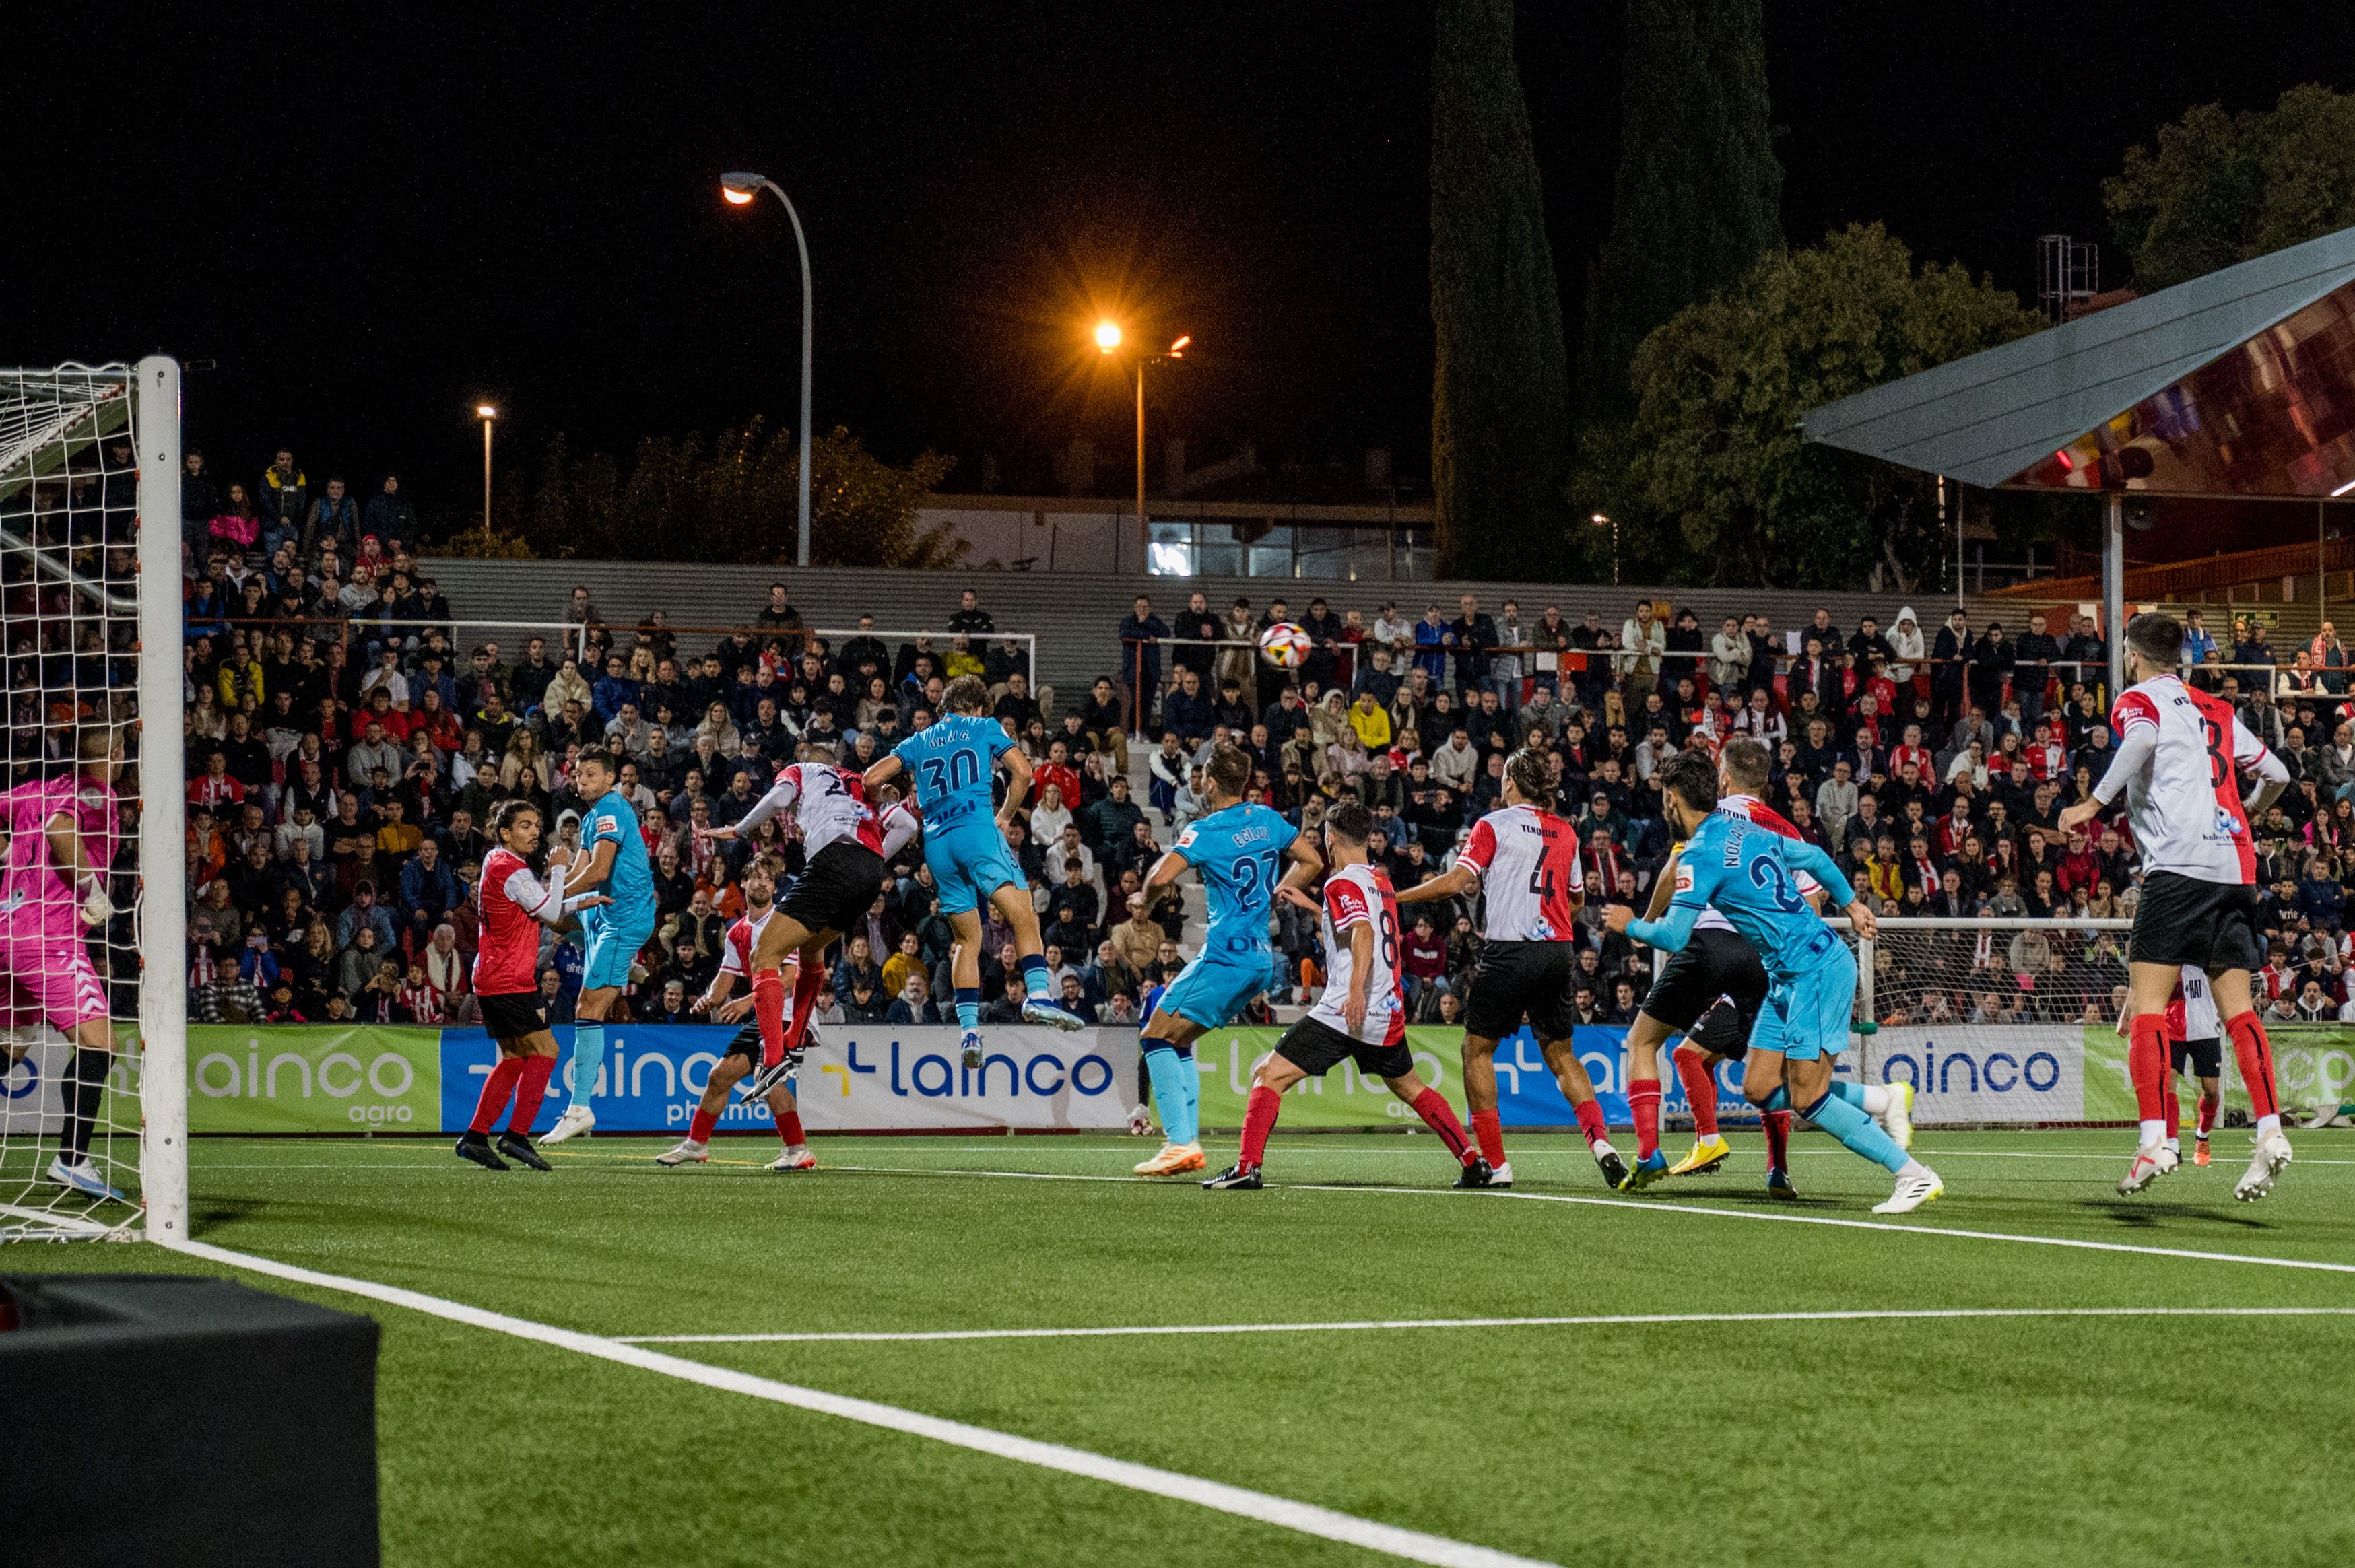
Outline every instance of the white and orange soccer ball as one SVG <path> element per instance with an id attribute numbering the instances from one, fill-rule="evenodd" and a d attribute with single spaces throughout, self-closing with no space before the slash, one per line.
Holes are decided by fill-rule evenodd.
<path id="1" fill-rule="evenodd" d="M 1295 668 L 1304 662 L 1313 645 L 1308 633 L 1298 624 L 1284 622 L 1270 626 L 1259 638 L 1259 645 L 1263 657 L 1273 664 L 1285 669 Z"/>

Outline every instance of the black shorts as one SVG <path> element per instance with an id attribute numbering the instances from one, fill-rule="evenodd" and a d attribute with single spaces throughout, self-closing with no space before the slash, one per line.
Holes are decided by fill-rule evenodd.
<path id="1" fill-rule="evenodd" d="M 1396 1044 L 1365 1044 L 1313 1017 L 1305 1017 L 1290 1026 L 1275 1045 L 1275 1053 L 1314 1077 L 1320 1077 L 1343 1060 L 1354 1060 L 1360 1071 L 1370 1077 L 1393 1078 L 1408 1075 L 1415 1069 L 1411 1053 L 1402 1041 Z"/>
<path id="2" fill-rule="evenodd" d="M 762 1041 L 758 1022 L 747 1022 L 719 1053 L 723 1060 L 729 1055 L 742 1055 L 756 1066 L 762 1061 Z"/>
<path id="3" fill-rule="evenodd" d="M 527 993 L 480 994 L 477 999 L 484 1028 L 496 1041 L 513 1042 L 549 1028 L 540 993 L 536 990 Z"/>
<path id="4" fill-rule="evenodd" d="M 1526 1019 L 1540 1041 L 1570 1039 L 1573 1024 L 1573 997 L 1579 980 L 1576 961 L 1577 945 L 1572 941 L 1487 941 L 1476 965 L 1464 1012 L 1468 1034 L 1497 1040 L 1514 1033 Z"/>
<path id="5" fill-rule="evenodd" d="M 2217 1037 L 2189 1041 L 2177 1040 L 2169 1042 L 2171 1070 L 2177 1074 L 2184 1073 L 2188 1060 L 2192 1076 L 2211 1079 L 2221 1076 L 2221 1042 Z"/>
<path id="6" fill-rule="evenodd" d="M 2211 973 L 2227 969 L 2254 971 L 2264 963 L 2264 949 L 2256 927 L 2257 890 L 2247 885 L 2217 883 L 2160 870 L 2144 879 L 2130 933 L 2129 957 L 2132 962 L 2199 967 Z"/>
<path id="7" fill-rule="evenodd" d="M 1771 984 L 1751 945 L 1736 932 L 1714 928 L 1694 930 L 1686 947 L 1670 955 L 1639 1011 L 1717 1054 L 1738 1058 L 1746 1052 L 1746 1043 Z M 1720 1006 L 1722 999 L 1730 999 L 1730 1007 Z"/>
<path id="8" fill-rule="evenodd" d="M 882 856 L 853 840 L 842 838 L 823 847 L 778 905 L 779 911 L 811 932 L 847 933 L 857 926 L 873 904 L 889 872 Z"/>

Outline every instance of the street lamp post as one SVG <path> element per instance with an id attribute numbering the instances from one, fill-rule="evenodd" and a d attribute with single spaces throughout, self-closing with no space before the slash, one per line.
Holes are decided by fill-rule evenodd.
<path id="1" fill-rule="evenodd" d="M 1594 512 L 1591 517 L 1591 523 L 1597 526 L 1608 525 L 1611 529 L 1612 542 L 1613 579 L 1615 587 L 1620 583 L 1619 530 L 1616 520 L 1601 512 Z"/>
<path id="2" fill-rule="evenodd" d="M 722 195 L 730 205 L 744 206 L 752 202 L 761 188 L 772 192 L 787 212 L 796 242 L 802 279 L 802 315 L 796 564 L 805 568 L 810 563 L 812 541 L 811 507 L 811 440 L 814 291 L 805 233 L 794 207 L 781 187 L 762 175 L 741 171 L 722 175 Z"/>
<path id="3" fill-rule="evenodd" d="M 1149 358 L 1140 354 L 1135 362 L 1136 509 L 1140 538 L 1140 561 L 1150 570 L 1150 543 L 1146 507 L 1146 439 L 1145 393 L 1145 373 L 1147 364 L 1182 358 L 1186 348 L 1190 344 L 1190 334 L 1176 338 L 1166 354 Z M 1093 335 L 1100 353 L 1111 356 L 1123 343 L 1123 329 L 1115 323 L 1106 319 L 1097 323 Z"/>
<path id="4" fill-rule="evenodd" d="M 484 491 L 484 526 L 486 542 L 492 530 L 492 503 L 493 428 L 497 410 L 494 406 L 483 404 L 477 406 L 476 414 L 483 421 Z"/>

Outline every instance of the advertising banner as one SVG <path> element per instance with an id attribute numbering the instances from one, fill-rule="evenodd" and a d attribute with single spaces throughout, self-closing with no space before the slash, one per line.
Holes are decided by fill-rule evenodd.
<path id="1" fill-rule="evenodd" d="M 442 1101 L 441 1030 L 430 1027 L 196 1026 L 188 1027 L 189 1120 L 191 1133 L 413 1132 L 438 1130 Z"/>
<path id="2" fill-rule="evenodd" d="M 1123 1129 L 1136 1092 L 1136 1044 L 1134 1031 L 1097 1030 L 1071 1033 L 1026 1026 L 989 1030 L 987 1054 L 978 1072 L 963 1068 L 954 1026 L 828 1026 L 801 1069 L 796 1093 L 805 1127 L 813 1131 L 890 1131 L 995 1128 Z M 591 1102 L 601 1132 L 683 1132 L 734 1029 L 720 1025 L 609 1024 L 606 1054 Z M 439 1115 L 445 1130 L 466 1126 L 497 1053 L 487 1034 L 477 1027 L 442 1030 Z M 570 1101 L 573 1029 L 557 1028 L 560 1059 L 536 1130 L 546 1130 Z M 747 1104 L 738 1095 L 722 1116 L 722 1129 L 767 1128 L 772 1119 L 766 1106 Z"/>
<path id="3" fill-rule="evenodd" d="M 2088 1108 L 2090 1101 L 2103 1100 L 2089 1059 L 2089 1031 L 2082 1024 L 2049 1025 L 1961 1025 L 1887 1027 L 1870 1039 L 1868 1072 L 1881 1081 L 1911 1083 L 1915 1093 L 1913 1118 L 1919 1125 L 2068 1122 L 2108 1118 L 2108 1112 Z M 2126 1119 L 2133 1118 L 2131 1083 L 2126 1086 Z M 2117 1042 L 2122 1068 L 2125 1043 Z"/>
<path id="4" fill-rule="evenodd" d="M 0 1131 L 13 1137 L 62 1131 L 65 1123 L 61 1087 L 75 1052 L 63 1034 L 43 1023 L 23 1055 L 13 1062 L 0 1053 Z M 118 1091 L 135 1094 L 143 1060 L 137 1053 L 138 1034 L 134 1024 L 123 1024 L 117 1033 L 118 1050 L 98 1116 L 101 1126 L 133 1127 L 140 1120 L 136 1107 L 117 1106 L 113 1097 Z"/>

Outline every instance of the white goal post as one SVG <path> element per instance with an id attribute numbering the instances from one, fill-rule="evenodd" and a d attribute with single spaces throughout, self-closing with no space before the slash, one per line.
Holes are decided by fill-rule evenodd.
<path id="1" fill-rule="evenodd" d="M 5 777 L 10 884 L 0 918 L 7 961 L 0 993 L 0 1240 L 185 1239 L 188 1226 L 186 1031 L 180 366 L 159 355 L 137 363 L 0 370 L 0 653 L 5 674 Z"/>

